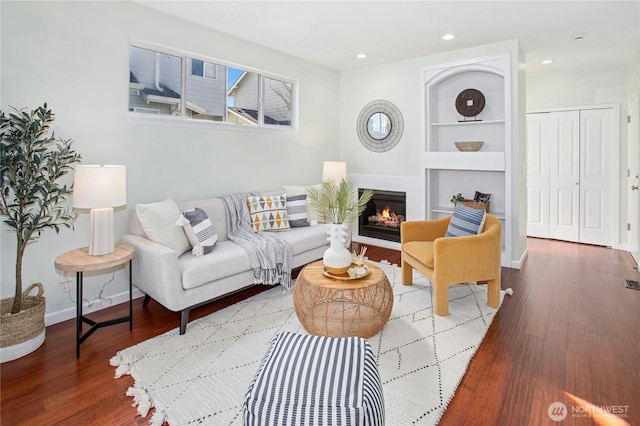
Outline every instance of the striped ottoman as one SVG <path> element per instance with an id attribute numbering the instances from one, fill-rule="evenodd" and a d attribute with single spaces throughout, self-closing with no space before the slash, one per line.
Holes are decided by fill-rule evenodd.
<path id="1" fill-rule="evenodd" d="M 243 407 L 244 425 L 316 425 L 320 426 L 339 425 L 384 425 L 384 403 L 381 383 L 371 347 L 365 339 L 358 337 L 337 338 L 282 332 L 274 337 L 246 394 Z"/>

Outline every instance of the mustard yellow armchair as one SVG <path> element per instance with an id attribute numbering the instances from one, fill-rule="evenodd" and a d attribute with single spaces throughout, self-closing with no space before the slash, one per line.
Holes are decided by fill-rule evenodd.
<path id="1" fill-rule="evenodd" d="M 430 279 L 434 290 L 434 310 L 437 315 L 444 316 L 449 315 L 448 298 L 448 287 L 454 284 L 484 281 L 488 282 L 488 306 L 495 308 L 499 307 L 501 279 L 501 222 L 494 216 L 487 213 L 483 232 L 477 235 L 454 237 L 445 237 L 451 217 L 436 220 L 414 221 L 406 221 L 401 224 L 401 244 L 402 278 L 404 285 L 412 285 L 412 269 L 416 270 Z"/>

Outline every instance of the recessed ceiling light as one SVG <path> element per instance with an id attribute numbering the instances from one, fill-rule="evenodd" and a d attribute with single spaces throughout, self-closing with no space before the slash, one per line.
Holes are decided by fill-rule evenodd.
<path id="1" fill-rule="evenodd" d="M 554 61 L 551 59 L 546 59 L 541 62 L 541 63 L 547 65 L 545 64 L 550 64 Z"/>
<path id="2" fill-rule="evenodd" d="M 360 53 L 355 56 L 359 59 L 363 59 L 367 57 L 367 54 L 363 53 Z"/>
<path id="3" fill-rule="evenodd" d="M 442 37 L 443 40 L 451 40 L 455 38 L 455 35 L 451 34 L 447 34 Z"/>

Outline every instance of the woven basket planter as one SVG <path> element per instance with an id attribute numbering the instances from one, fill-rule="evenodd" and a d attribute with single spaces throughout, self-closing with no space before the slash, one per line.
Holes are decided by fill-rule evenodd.
<path id="1" fill-rule="evenodd" d="M 1 299 L 0 326 L 0 347 L 2 351 L 2 362 L 8 361 L 18 358 L 27 354 L 38 348 L 44 340 L 45 328 L 44 316 L 46 308 L 46 304 L 43 285 L 39 282 L 30 285 L 23 293 L 21 311 L 15 314 L 10 314 L 14 297 Z M 38 288 L 38 293 L 34 296 L 29 296 L 29 294 L 34 288 Z"/>

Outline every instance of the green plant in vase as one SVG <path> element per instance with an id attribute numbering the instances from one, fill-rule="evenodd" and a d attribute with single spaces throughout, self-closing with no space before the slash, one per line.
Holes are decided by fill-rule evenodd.
<path id="1" fill-rule="evenodd" d="M 324 266 L 328 272 L 337 275 L 346 274 L 351 263 L 351 252 L 345 248 L 348 225 L 356 220 L 358 216 L 364 212 L 367 204 L 373 196 L 373 191 L 369 189 L 363 190 L 359 197 L 356 197 L 356 189 L 353 180 L 343 178 L 339 183 L 329 180 L 323 182 L 319 188 L 309 188 L 307 192 L 311 207 L 315 209 L 320 219 L 333 225 L 328 230 L 330 246 L 325 252 L 323 258 Z"/>
<path id="2" fill-rule="evenodd" d="M 364 212 L 367 204 L 373 196 L 373 191 L 365 188 L 359 198 L 356 198 L 356 188 L 353 179 L 343 179 L 339 183 L 329 180 L 324 181 L 319 188 L 313 187 L 308 189 L 307 193 L 311 207 L 315 209 L 320 219 L 326 222 L 337 224 L 346 224 L 354 222 L 360 214 Z"/>

